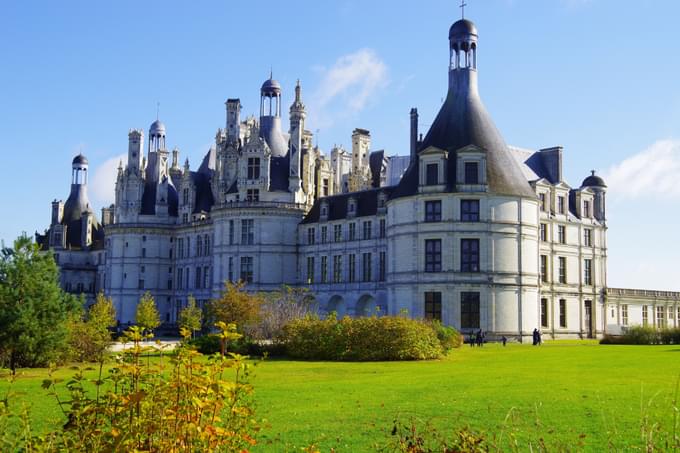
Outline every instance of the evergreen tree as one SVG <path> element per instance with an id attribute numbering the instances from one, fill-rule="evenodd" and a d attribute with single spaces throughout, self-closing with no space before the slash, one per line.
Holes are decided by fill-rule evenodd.
<path id="1" fill-rule="evenodd" d="M 179 322 L 180 327 L 191 331 L 193 337 L 196 330 L 201 328 L 203 314 L 201 308 L 196 306 L 196 302 L 194 296 L 189 296 L 189 301 L 187 306 L 180 311 Z"/>
<path id="2" fill-rule="evenodd" d="M 68 333 L 67 323 L 82 310 L 82 302 L 75 297 L 62 291 L 59 285 L 59 274 L 57 266 L 51 253 L 44 253 L 39 250 L 39 246 L 24 235 L 16 240 L 12 248 L 4 248 L 0 255 L 0 354 L 14 373 L 17 367 L 31 367 L 44 366 L 60 357 L 65 352 Z"/>
<path id="3" fill-rule="evenodd" d="M 153 334 L 153 330 L 157 328 L 160 324 L 160 316 L 153 297 L 147 290 L 142 297 L 137 307 L 136 316 L 136 324 L 146 332 Z"/>

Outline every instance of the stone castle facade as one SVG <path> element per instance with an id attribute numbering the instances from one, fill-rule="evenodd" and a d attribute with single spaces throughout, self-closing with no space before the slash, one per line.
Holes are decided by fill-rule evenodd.
<path id="1" fill-rule="evenodd" d="M 245 281 L 250 291 L 272 291 L 284 284 L 308 287 L 324 312 L 361 316 L 383 313 L 435 318 L 466 333 L 481 329 L 493 337 L 525 338 L 537 327 L 555 338 L 585 338 L 618 331 L 632 324 L 677 325 L 680 320 L 680 293 L 616 289 L 607 287 L 606 184 L 594 171 L 577 187 L 567 184 L 562 175 L 562 147 L 531 151 L 507 146 L 482 103 L 477 84 L 477 29 L 471 21 L 459 20 L 449 29 L 449 84 L 447 97 L 426 136 L 419 135 L 417 109 L 411 109 L 410 156 L 388 157 L 384 151 L 371 151 L 370 131 L 358 128 L 353 131 L 351 152 L 336 146 L 327 157 L 313 142 L 313 135 L 305 128 L 306 112 L 299 81 L 289 113 L 289 128 L 284 132 L 281 117 L 281 85 L 270 77 L 261 87 L 260 116 L 242 119 L 239 99 L 227 99 L 225 127 L 217 130 L 215 142 L 196 169 L 179 165 L 179 150 L 166 150 L 166 128 L 158 119 L 150 126 L 146 147 L 143 130 L 129 131 L 127 164 L 119 166 L 113 206 L 103 209 L 100 223 L 87 200 L 87 158 L 74 158 L 71 193 L 66 203 L 53 201 L 51 227 L 37 238 L 44 248 L 53 250 L 61 270 L 65 290 L 85 294 L 91 301 L 98 290 L 113 298 L 121 323 L 133 322 L 139 297 L 146 291 L 153 293 L 165 323 L 172 325 L 190 295 L 202 304 L 219 294 L 225 281 Z"/>

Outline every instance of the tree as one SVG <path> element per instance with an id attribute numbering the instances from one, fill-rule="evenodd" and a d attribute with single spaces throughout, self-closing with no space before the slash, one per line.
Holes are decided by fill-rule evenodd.
<path id="1" fill-rule="evenodd" d="M 180 328 L 185 328 L 191 332 L 193 338 L 195 331 L 201 329 L 203 314 L 201 308 L 196 306 L 196 302 L 194 296 L 189 296 L 189 301 L 187 306 L 180 311 L 179 320 Z"/>
<path id="2" fill-rule="evenodd" d="M 44 366 L 61 357 L 66 350 L 66 344 L 68 333 L 67 322 L 80 312 L 82 305 L 78 298 L 62 291 L 59 285 L 59 272 L 51 253 L 40 252 L 39 246 L 24 235 L 15 240 L 12 248 L 4 248 L 0 255 L 0 353 L 14 374 L 17 367 L 29 367 Z"/>
<path id="3" fill-rule="evenodd" d="M 260 319 L 256 326 L 251 326 L 250 330 L 252 335 L 259 339 L 275 340 L 282 335 L 284 326 L 295 319 L 300 319 L 312 314 L 317 313 L 317 303 L 310 291 L 306 288 L 293 288 L 284 284 L 280 289 L 267 295 L 261 308 Z"/>
<path id="4" fill-rule="evenodd" d="M 77 360 L 82 361 L 95 361 L 101 363 L 104 361 L 106 351 L 113 342 L 109 328 L 116 324 L 116 313 L 111 299 L 104 296 L 103 292 L 97 295 L 96 301 L 83 316 L 72 319 L 69 325 L 69 343 L 71 350 L 71 356 Z"/>
<path id="5" fill-rule="evenodd" d="M 153 330 L 157 328 L 160 324 L 160 316 L 153 297 L 147 290 L 142 297 L 137 307 L 136 316 L 136 324 L 149 334 L 153 335 Z"/>
<path id="6" fill-rule="evenodd" d="M 235 323 L 242 332 L 245 328 L 252 325 L 259 320 L 260 313 L 260 309 L 263 303 L 263 298 L 258 294 L 249 294 L 244 290 L 245 282 L 232 283 L 227 281 L 221 294 L 220 298 L 211 300 L 208 305 L 208 314 L 209 318 L 212 323 L 221 322 L 228 324 Z"/>

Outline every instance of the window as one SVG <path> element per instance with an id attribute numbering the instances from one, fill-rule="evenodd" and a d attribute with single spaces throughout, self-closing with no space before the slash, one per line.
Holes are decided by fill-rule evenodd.
<path id="1" fill-rule="evenodd" d="M 342 225 L 338 224 L 340 225 L 334 225 L 334 242 L 341 242 L 342 240 Z"/>
<path id="2" fill-rule="evenodd" d="M 183 269 L 181 268 L 180 267 L 177 271 L 177 289 L 182 289 L 183 287 L 182 282 L 183 284 Z"/>
<path id="3" fill-rule="evenodd" d="M 259 189 L 247 189 L 246 196 L 246 201 L 251 202 L 258 202 L 259 200 Z"/>
<path id="4" fill-rule="evenodd" d="M 336 255 L 334 256 L 333 257 L 333 281 L 334 283 L 338 283 L 342 282 L 342 255 Z"/>
<path id="5" fill-rule="evenodd" d="M 354 201 L 352 200 L 350 200 L 348 206 L 348 211 L 350 214 L 354 214 L 356 211 L 356 205 Z"/>
<path id="6" fill-rule="evenodd" d="M 349 282 L 351 283 L 356 281 L 356 255 L 354 254 L 350 254 L 349 257 L 348 281 Z"/>
<path id="7" fill-rule="evenodd" d="M 558 196 L 557 199 L 557 209 L 559 214 L 564 214 L 566 213 L 565 206 L 565 197 L 563 196 Z"/>
<path id="8" fill-rule="evenodd" d="M 203 272 L 203 288 L 208 289 L 210 286 L 210 280 L 211 276 L 209 267 L 205 265 Z"/>
<path id="9" fill-rule="evenodd" d="M 540 210 L 544 212 L 546 211 L 546 194 L 544 193 L 540 193 L 539 196 L 539 202 Z"/>
<path id="10" fill-rule="evenodd" d="M 657 306 L 656 309 L 656 326 L 657 328 L 661 328 L 665 327 L 665 307 L 663 306 Z"/>
<path id="11" fill-rule="evenodd" d="M 172 290 L 172 279 L 168 279 L 167 282 L 167 288 L 168 290 Z"/>
<path id="12" fill-rule="evenodd" d="M 186 213 L 185 212 L 182 216 L 182 223 L 188 223 L 189 221 L 188 214 Z"/>
<path id="13" fill-rule="evenodd" d="M 322 192 L 323 196 L 328 196 L 329 194 L 329 180 L 328 178 L 324 178 L 322 182 Z"/>
<path id="14" fill-rule="evenodd" d="M 254 219 L 243 219 L 241 222 L 241 244 L 246 245 L 253 245 L 254 241 Z"/>
<path id="15" fill-rule="evenodd" d="M 564 299 L 560 299 L 559 302 L 559 327 L 562 328 L 566 328 L 567 326 L 566 302 L 566 300 Z"/>
<path id="16" fill-rule="evenodd" d="M 240 273 L 240 279 L 244 282 L 249 283 L 253 283 L 253 257 L 242 257 L 240 262 L 241 266 Z"/>
<path id="17" fill-rule="evenodd" d="M 561 244 L 565 244 L 566 242 L 566 227 L 563 225 L 559 225 L 558 228 L 558 242 Z"/>
<path id="18" fill-rule="evenodd" d="M 138 289 L 144 289 L 145 285 L 145 281 L 143 279 L 139 279 L 138 282 Z M 80 283 L 79 285 L 81 285 Z"/>
<path id="19" fill-rule="evenodd" d="M 566 261 L 566 257 L 560 257 L 558 258 L 559 262 L 559 266 L 558 270 L 559 274 L 559 280 L 558 278 L 559 283 L 564 284 L 568 283 L 567 282 L 567 276 Z"/>
<path id="20" fill-rule="evenodd" d="M 432 240 L 425 240 L 425 272 L 441 272 L 441 239 L 434 239 Z"/>
<path id="21" fill-rule="evenodd" d="M 208 256 L 210 252 L 210 237 L 207 235 L 205 235 L 204 240 L 204 256 Z"/>
<path id="22" fill-rule="evenodd" d="M 425 222 L 441 222 L 441 200 L 434 200 L 432 201 L 425 201 Z"/>
<path id="23" fill-rule="evenodd" d="M 147 239 L 146 235 L 143 235 L 142 238 L 142 242 L 146 242 Z"/>
<path id="24" fill-rule="evenodd" d="M 548 300 L 545 298 L 541 298 L 540 310 L 541 310 L 540 314 L 541 324 L 542 327 L 547 327 L 549 326 L 548 321 Z"/>
<path id="25" fill-rule="evenodd" d="M 362 258 L 362 282 L 368 282 L 372 281 L 372 253 L 363 253 Z"/>
<path id="26" fill-rule="evenodd" d="M 479 200 L 461 200 L 461 220 L 464 222 L 479 222 L 480 218 L 480 207 Z"/>
<path id="27" fill-rule="evenodd" d="M 386 234 L 386 223 L 385 219 L 380 219 L 379 226 L 379 237 L 381 238 L 385 238 Z"/>
<path id="28" fill-rule="evenodd" d="M 674 308 L 670 306 L 668 306 L 668 318 L 669 322 L 670 322 L 674 320 Z"/>
<path id="29" fill-rule="evenodd" d="M 322 226 L 321 229 L 321 243 L 323 244 L 327 243 L 328 239 L 328 230 L 327 226 Z"/>
<path id="30" fill-rule="evenodd" d="M 372 235 L 372 221 L 364 221 L 363 224 L 363 240 L 367 240 L 371 239 Z"/>
<path id="31" fill-rule="evenodd" d="M 356 224 L 353 222 L 349 224 L 349 228 L 348 239 L 349 241 L 353 241 L 356 240 Z"/>
<path id="32" fill-rule="evenodd" d="M 187 258 L 191 257 L 191 241 L 190 237 L 187 237 L 186 240 L 186 256 Z"/>
<path id="33" fill-rule="evenodd" d="M 140 271 L 141 273 L 145 273 L 145 266 L 140 266 Z"/>
<path id="34" fill-rule="evenodd" d="M 621 322 L 623 326 L 627 326 L 628 324 L 628 305 L 622 305 L 620 306 L 621 312 Z"/>
<path id="35" fill-rule="evenodd" d="M 589 247 L 593 246 L 592 245 L 592 230 L 590 229 L 584 229 L 584 246 Z"/>
<path id="36" fill-rule="evenodd" d="M 146 248 L 142 248 L 141 253 L 142 251 L 142 257 L 146 257 Z"/>
<path id="37" fill-rule="evenodd" d="M 480 294 L 477 292 L 461 292 L 461 328 L 466 329 L 475 329 L 480 327 Z"/>
<path id="38" fill-rule="evenodd" d="M 586 200 L 583 203 L 583 216 L 584 218 L 588 218 L 591 216 L 590 209 L 590 201 Z"/>
<path id="39" fill-rule="evenodd" d="M 189 190 L 188 188 L 184 188 L 183 191 L 183 204 L 185 205 L 189 203 Z"/>
<path id="40" fill-rule="evenodd" d="M 260 158 L 248 158 L 247 163 L 247 178 L 250 180 L 255 180 L 260 178 Z"/>
<path id="41" fill-rule="evenodd" d="M 585 259 L 584 262 L 584 284 L 589 286 L 592 285 L 592 259 Z"/>
<path id="42" fill-rule="evenodd" d="M 202 239 L 200 235 L 196 237 L 196 256 L 201 256 L 202 248 Z"/>
<path id="43" fill-rule="evenodd" d="M 441 292 L 425 292 L 424 311 L 424 315 L 425 319 L 437 320 L 441 321 L 442 315 Z"/>
<path id="44" fill-rule="evenodd" d="M 548 282 L 548 259 L 547 255 L 541 255 L 540 258 L 540 263 L 541 281 L 544 282 Z"/>
<path id="45" fill-rule="evenodd" d="M 202 280 L 201 277 L 201 268 L 200 266 L 196 268 L 195 275 L 195 283 L 194 287 L 197 289 L 200 289 Z"/>
<path id="46" fill-rule="evenodd" d="M 426 185 L 435 185 L 439 184 L 438 171 L 438 164 L 434 163 L 435 164 L 427 164 L 426 169 Z"/>
<path id="47" fill-rule="evenodd" d="M 228 280 L 231 282 L 235 281 L 234 280 L 234 262 L 233 257 L 229 257 L 228 260 Z"/>
<path id="48" fill-rule="evenodd" d="M 543 223 L 541 223 L 540 226 L 540 240 L 544 242 L 547 241 L 548 234 L 547 233 L 547 224 Z"/>
<path id="49" fill-rule="evenodd" d="M 234 243 L 235 233 L 234 220 L 229 220 L 229 232 L 228 230 L 229 238 L 229 245 L 233 245 Z"/>
<path id="50" fill-rule="evenodd" d="M 479 264 L 480 260 L 479 239 L 461 239 L 461 272 L 480 272 Z"/>
<path id="51" fill-rule="evenodd" d="M 322 256 L 321 259 L 321 283 L 327 283 L 328 279 L 328 269 L 327 256 Z"/>
<path id="52" fill-rule="evenodd" d="M 307 229 L 307 244 L 312 245 L 316 244 L 315 243 L 315 228 L 312 227 Z"/>
<path id="53" fill-rule="evenodd" d="M 307 257 L 307 279 L 306 277 L 307 284 L 311 284 L 314 283 L 315 260 L 314 256 L 309 256 L 311 257 Z"/>
<path id="54" fill-rule="evenodd" d="M 642 308 L 642 320 L 643 326 L 647 326 L 648 324 L 648 307 L 647 305 L 643 305 Z"/>
<path id="55" fill-rule="evenodd" d="M 379 281 L 385 281 L 386 271 L 386 252 L 383 251 L 379 253 Z"/>
<path id="56" fill-rule="evenodd" d="M 465 184 L 479 184 L 479 179 L 478 162 L 465 162 L 464 167 L 465 176 L 464 174 Z"/>

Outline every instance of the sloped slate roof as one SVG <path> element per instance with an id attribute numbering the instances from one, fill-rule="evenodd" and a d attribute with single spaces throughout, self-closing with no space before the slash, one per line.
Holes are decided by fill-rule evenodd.
<path id="1" fill-rule="evenodd" d="M 383 192 L 389 197 L 395 187 L 385 187 L 377 189 L 372 189 L 364 191 L 336 195 L 322 198 L 317 200 L 303 220 L 303 224 L 319 222 L 320 218 L 321 205 L 324 201 L 328 203 L 329 210 L 328 215 L 328 221 L 338 220 L 347 218 L 348 204 L 350 198 L 354 198 L 357 202 L 357 208 L 356 217 L 362 217 L 373 216 L 377 214 L 378 206 L 378 195 Z"/>

